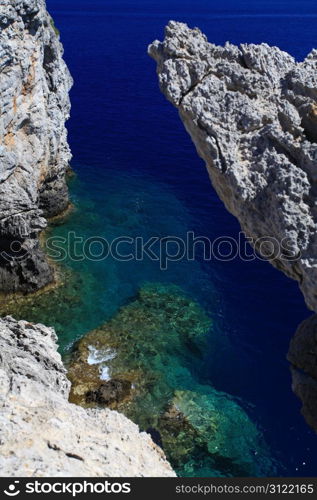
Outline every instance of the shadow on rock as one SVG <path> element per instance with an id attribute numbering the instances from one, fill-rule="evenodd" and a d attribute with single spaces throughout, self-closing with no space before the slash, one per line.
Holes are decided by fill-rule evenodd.
<path id="1" fill-rule="evenodd" d="M 292 382 L 292 390 L 298 396 L 302 403 L 302 407 L 301 412 L 309 426 L 310 426 L 317 432 L 317 314 L 312 315 L 301 323 L 290 343 L 289 351 L 287 357 L 291 364 Z"/>

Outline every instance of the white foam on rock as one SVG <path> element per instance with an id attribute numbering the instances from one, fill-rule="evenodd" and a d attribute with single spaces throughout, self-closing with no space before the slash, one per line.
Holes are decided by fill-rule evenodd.
<path id="1" fill-rule="evenodd" d="M 100 380 L 107 381 L 111 380 L 110 372 L 109 367 L 105 366 L 101 366 L 100 369 Z"/>
<path id="2" fill-rule="evenodd" d="M 117 354 L 114 350 L 110 348 L 102 349 L 99 350 L 93 346 L 88 346 L 89 351 L 89 355 L 88 356 L 87 361 L 89 365 L 101 364 L 101 363 L 109 361 L 115 358 Z"/>
<path id="3" fill-rule="evenodd" d="M 100 365 L 99 368 L 100 376 L 100 380 L 107 381 L 111 380 L 110 372 L 110 368 L 105 364 L 115 358 L 117 354 L 116 351 L 110 348 L 102 349 L 98 350 L 95 346 L 88 346 L 89 354 L 87 359 L 88 365 Z"/>

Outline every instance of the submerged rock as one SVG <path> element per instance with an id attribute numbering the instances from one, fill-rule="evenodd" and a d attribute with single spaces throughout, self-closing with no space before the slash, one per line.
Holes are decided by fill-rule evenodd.
<path id="1" fill-rule="evenodd" d="M 141 289 L 136 298 L 127 305 L 122 307 L 112 319 L 100 327 L 84 336 L 75 346 L 68 368 L 68 376 L 72 383 L 71 394 L 71 401 L 85 405 L 87 401 L 87 393 L 91 391 L 98 392 L 102 378 L 117 379 L 128 382 L 134 386 L 130 396 L 148 398 L 152 389 L 167 395 L 162 398 L 152 398 L 152 412 L 158 415 L 165 405 L 164 399 L 169 397 L 172 391 L 161 375 L 166 370 L 174 370 L 173 364 L 177 357 L 181 359 L 195 355 L 206 347 L 206 337 L 211 325 L 211 320 L 199 306 L 189 298 L 176 286 L 148 284 Z M 152 423 L 144 423 L 144 429 Z"/>
<path id="2" fill-rule="evenodd" d="M 14 477 L 68 476 L 72 477 L 167 476 L 175 476 L 162 451 L 155 445 L 148 434 L 139 432 L 138 427 L 124 416 L 107 409 L 94 409 L 86 410 L 68 402 L 69 384 L 60 356 L 57 352 L 56 337 L 53 329 L 8 317 L 0 320 L 0 475 Z"/>
<path id="3" fill-rule="evenodd" d="M 213 185 L 229 211 L 237 217 L 243 230 L 252 241 L 255 248 L 275 266 L 288 276 L 298 281 L 309 308 L 317 311 L 317 254 L 315 250 L 317 239 L 317 213 L 316 208 L 317 176 L 316 172 L 317 138 L 316 100 L 317 96 L 317 51 L 313 50 L 303 62 L 297 63 L 293 57 L 277 48 L 266 45 L 242 44 L 238 47 L 229 43 L 222 47 L 211 44 L 198 28 L 191 29 L 185 24 L 171 21 L 166 28 L 164 42 L 155 41 L 149 48 L 149 54 L 156 60 L 158 76 L 161 89 L 169 101 L 178 108 L 180 116 L 200 155 L 205 162 Z"/>
<path id="4" fill-rule="evenodd" d="M 86 403 L 95 403 L 98 405 L 102 405 L 109 406 L 113 404 L 117 404 L 121 402 L 125 399 L 130 396 L 131 390 L 132 385 L 130 381 L 116 379 L 112 379 L 99 385 L 97 389 L 93 391 L 88 391 L 86 395 Z"/>
<path id="5" fill-rule="evenodd" d="M 304 417 L 308 424 L 317 432 L 317 315 L 313 315 L 301 323 L 291 341 L 288 354 L 288 359 L 291 363 L 292 383 L 292 388 L 295 393 L 301 400 L 303 405 L 301 410 Z"/>
<path id="6" fill-rule="evenodd" d="M 1 139 L 0 158 L 0 290 L 7 292 L 21 291 L 26 292 L 37 290 L 53 280 L 53 272 L 39 244 L 39 234 L 46 226 L 45 218 L 54 216 L 63 211 L 68 205 L 68 191 L 65 179 L 65 175 L 71 155 L 67 141 L 65 122 L 69 115 L 70 106 L 68 93 L 73 81 L 62 58 L 63 50 L 51 18 L 46 9 L 45 0 L 34 0 L 27 2 L 19 0 L 3 0 L 0 6 L 0 29 L 1 65 L 0 72 L 1 116 L 0 135 Z"/>
<path id="7" fill-rule="evenodd" d="M 196 460 L 201 460 L 203 468 L 213 470 L 213 475 L 256 476 L 266 475 L 273 472 L 274 468 L 273 464 L 269 457 L 269 453 L 258 429 L 240 405 L 227 395 L 210 388 L 201 386 L 194 391 L 184 390 L 176 390 L 167 412 L 163 415 L 159 427 L 161 431 L 163 443 L 170 442 L 171 446 L 165 449 L 171 452 L 170 460 L 178 466 L 182 465 L 186 475 L 190 474 L 194 469 Z M 261 458 L 256 456 L 261 452 Z M 190 457 L 187 450 L 191 450 Z"/>
<path id="8" fill-rule="evenodd" d="M 27 318 L 33 322 L 41 321 L 48 325 L 55 316 L 57 318 L 64 315 L 66 310 L 70 316 L 75 304 L 80 303 L 80 289 L 89 277 L 84 273 L 80 274 L 69 269 L 60 267 L 58 270 L 58 277 L 55 283 L 32 294 L 14 294 L 0 293 L 0 315 L 4 316 L 8 314 L 13 316 L 17 319 L 22 319 Z"/>

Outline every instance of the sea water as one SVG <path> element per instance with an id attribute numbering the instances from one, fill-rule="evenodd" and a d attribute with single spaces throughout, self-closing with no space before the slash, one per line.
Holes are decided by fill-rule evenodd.
<path id="1" fill-rule="evenodd" d="M 200 27 L 213 43 L 267 42 L 288 51 L 300 61 L 316 44 L 317 6 L 315 1 L 263 1 L 163 0 L 159 1 L 48 0 L 48 7 L 60 32 L 65 49 L 65 58 L 76 83 L 71 93 L 72 115 L 68 127 L 76 177 L 70 183 L 71 196 L 75 209 L 63 225 L 56 225 L 49 235 L 67 240 L 70 231 L 84 239 L 102 237 L 110 241 L 119 237 L 144 238 L 173 236 L 183 238 L 191 231 L 197 236 L 206 236 L 212 240 L 225 236 L 238 239 L 240 230 L 237 221 L 227 212 L 210 185 L 207 173 L 179 119 L 177 113 L 159 92 L 154 62 L 146 55 L 147 45 L 156 38 L 162 39 L 164 25 L 172 19 Z M 161 308 L 167 308 L 172 286 L 176 304 L 184 294 L 211 322 L 205 333 L 206 344 L 203 354 L 190 356 L 186 345 L 178 342 L 183 329 L 177 326 L 177 347 L 171 352 L 168 342 L 157 342 L 159 379 L 173 391 L 179 409 L 192 415 L 191 428 L 201 429 L 205 436 L 210 432 L 210 422 L 202 421 L 203 415 L 222 412 L 220 448 L 246 446 L 249 463 L 254 460 L 255 468 L 244 469 L 232 462 L 210 459 L 215 456 L 215 441 L 197 452 L 197 447 L 177 468 L 180 475 L 262 475 L 303 476 L 316 475 L 317 457 L 317 440 L 300 415 L 300 403 L 291 391 L 291 379 L 286 356 L 289 341 L 301 320 L 309 314 L 296 284 L 262 260 L 246 261 L 237 258 L 224 262 L 216 259 L 206 262 L 199 251 L 194 261 L 171 262 L 163 271 L 157 261 L 151 259 L 119 261 L 111 257 L 101 260 L 67 258 L 63 263 L 66 274 L 64 285 L 51 296 L 20 308 L 21 315 L 56 327 L 62 352 L 66 356 L 75 342 L 88 332 L 115 317 L 132 304 L 140 305 L 137 298 L 140 291 L 154 286 L 154 294 L 158 294 Z M 156 332 L 160 339 L 168 339 L 172 331 L 166 314 L 158 323 Z M 146 328 L 140 327 L 141 334 L 135 336 L 139 352 L 149 353 Z M 164 391 L 154 387 L 150 396 L 154 411 Z M 231 425 L 230 413 L 245 427 L 240 437 L 238 428 Z M 109 379 L 109 369 L 104 365 L 104 378 Z M 141 410 L 134 417 L 142 425 Z M 139 403 L 144 415 L 145 399 Z M 142 367 L 149 367 L 149 359 L 145 359 Z"/>

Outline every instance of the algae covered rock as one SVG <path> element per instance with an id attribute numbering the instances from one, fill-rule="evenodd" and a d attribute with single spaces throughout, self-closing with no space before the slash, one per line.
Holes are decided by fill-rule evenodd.
<path id="1" fill-rule="evenodd" d="M 198 304 L 190 299 L 175 286 L 149 284 L 141 289 L 136 298 L 127 305 L 121 308 L 117 314 L 108 322 L 84 336 L 77 344 L 72 355 L 69 367 L 68 375 L 72 383 L 71 399 L 79 404 L 87 404 L 86 397 L 87 392 L 98 389 L 101 380 L 108 377 L 128 381 L 133 385 L 133 391 L 136 397 L 144 394 L 145 399 L 151 393 L 151 389 L 159 385 L 160 391 L 166 393 L 166 399 L 171 394 L 171 390 L 165 379 L 165 370 L 174 370 L 174 359 L 178 356 L 185 358 L 193 353 L 199 353 L 205 344 L 211 321 Z M 157 404 L 161 405 L 161 398 L 154 398 L 152 402 L 155 410 Z"/>
<path id="2" fill-rule="evenodd" d="M 149 431 L 161 445 L 176 470 L 182 475 L 265 475 L 274 470 L 269 452 L 258 429 L 241 406 L 228 395 L 219 392 L 207 385 L 202 385 L 192 375 L 193 363 L 198 366 L 203 364 L 208 335 L 212 335 L 212 322 L 201 307 L 177 287 L 159 284 L 148 284 L 142 288 L 134 299 L 126 305 L 108 322 L 84 336 L 75 346 L 68 364 L 68 376 L 72 384 L 70 400 L 86 407 L 109 407 L 124 413 L 143 429 Z"/>
<path id="3" fill-rule="evenodd" d="M 86 395 L 86 403 L 95 403 L 99 405 L 104 405 L 109 407 L 112 404 L 117 404 L 123 400 L 130 395 L 132 384 L 128 381 L 115 379 L 111 379 L 99 385 L 98 389 L 94 391 L 89 391 Z"/>
<path id="4" fill-rule="evenodd" d="M 226 394 L 217 391 L 203 386 L 197 386 L 196 391 L 182 390 L 176 390 L 169 411 L 163 415 L 159 426 L 161 430 L 162 440 L 165 445 L 170 444 L 166 449 L 173 464 L 182 465 L 186 474 L 190 475 L 201 458 L 203 468 L 213 470 L 213 475 L 227 475 L 243 476 L 248 475 L 266 475 L 272 466 L 269 458 L 269 452 L 258 429 L 241 406 Z M 257 460 L 256 454 L 261 454 L 260 460 Z"/>

